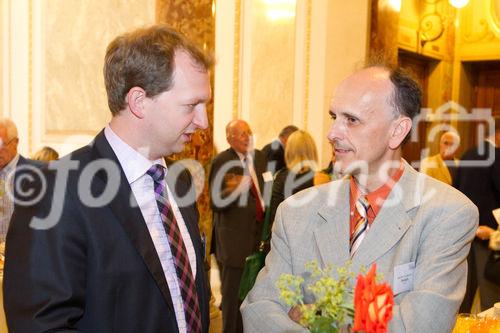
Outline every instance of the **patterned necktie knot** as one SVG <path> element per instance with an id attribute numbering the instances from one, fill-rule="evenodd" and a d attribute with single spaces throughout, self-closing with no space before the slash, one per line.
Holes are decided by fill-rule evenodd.
<path id="1" fill-rule="evenodd" d="M 152 177 L 152 179 L 156 182 L 162 182 L 165 176 L 165 167 L 159 164 L 153 164 L 155 165 L 151 166 L 147 172 L 148 175 Z"/>
<path id="2" fill-rule="evenodd" d="M 366 218 L 368 209 L 369 209 L 370 205 L 368 201 L 365 196 L 360 196 L 356 202 L 356 208 L 358 212 L 362 217 Z"/>

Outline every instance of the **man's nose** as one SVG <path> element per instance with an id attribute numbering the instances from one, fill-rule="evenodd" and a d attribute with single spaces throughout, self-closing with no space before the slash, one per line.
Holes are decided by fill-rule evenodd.
<path id="1" fill-rule="evenodd" d="M 342 139 L 344 135 L 344 130 L 342 126 L 340 121 L 338 121 L 334 120 L 331 125 L 327 135 L 327 139 L 331 142 L 337 141 Z"/>
<path id="2" fill-rule="evenodd" d="M 204 107 L 200 107 L 200 109 L 196 112 L 195 117 L 193 122 L 198 128 L 203 129 L 207 129 L 208 127 L 208 119 L 205 105 L 202 106 Z"/>

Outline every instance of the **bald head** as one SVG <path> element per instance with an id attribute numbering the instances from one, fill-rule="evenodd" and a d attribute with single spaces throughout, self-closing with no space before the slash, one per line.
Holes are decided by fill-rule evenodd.
<path id="1" fill-rule="evenodd" d="M 342 81 L 338 87 L 333 98 L 334 101 L 338 101 L 340 96 L 343 100 L 351 102 L 355 101 L 356 107 L 370 112 L 374 111 L 375 107 L 382 107 L 387 117 L 393 117 L 397 112 L 391 103 L 391 99 L 394 93 L 394 87 L 390 80 L 390 75 L 389 71 L 381 67 L 370 67 L 357 72 Z"/>
<path id="2" fill-rule="evenodd" d="M 253 149 L 252 131 L 251 131 L 250 127 L 246 121 L 240 119 L 236 119 L 228 123 L 226 127 L 226 136 L 227 140 L 231 147 L 236 151 L 240 153 L 245 154 Z"/>
<path id="3" fill-rule="evenodd" d="M 0 118 L 0 170 L 4 168 L 17 154 L 18 139 L 18 135 L 16 125 L 10 119 L 6 118 Z"/>
<path id="4" fill-rule="evenodd" d="M 454 132 L 450 131 L 446 131 L 448 132 L 443 133 L 440 139 L 440 154 L 441 156 L 444 160 L 453 159 L 456 152 L 460 144 L 460 138 L 458 134 Z"/>
<path id="5" fill-rule="evenodd" d="M 355 73 L 347 78 L 338 86 L 332 99 L 329 112 L 333 120 L 328 136 L 329 140 L 333 145 L 339 170 L 343 173 L 350 173 L 356 177 L 360 174 L 368 175 L 371 183 L 365 188 L 372 190 L 386 181 L 381 174 L 389 171 L 388 165 L 395 165 L 400 162 L 401 152 L 401 145 L 408 136 L 412 126 L 412 120 L 408 113 L 410 109 L 407 104 L 401 102 L 409 92 L 407 87 L 418 87 L 414 82 L 397 71 L 378 66 L 366 68 Z M 417 103 L 417 111 L 420 105 Z"/>

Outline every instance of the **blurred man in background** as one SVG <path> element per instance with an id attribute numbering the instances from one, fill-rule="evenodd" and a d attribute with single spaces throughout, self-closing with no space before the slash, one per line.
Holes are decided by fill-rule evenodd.
<path id="1" fill-rule="evenodd" d="M 233 120 L 226 127 L 226 136 L 230 148 L 218 154 L 213 160 L 209 178 L 211 201 L 213 212 L 215 248 L 215 254 L 220 271 L 221 283 L 223 327 L 223 333 L 239 333 L 243 332 L 241 315 L 239 310 L 240 302 L 238 292 L 246 257 L 256 250 L 261 236 L 264 213 L 264 202 L 262 192 L 264 185 L 263 174 L 266 170 L 266 160 L 262 152 L 253 149 L 253 143 L 252 132 L 249 125 L 244 120 Z"/>
<path id="2" fill-rule="evenodd" d="M 281 130 L 277 139 L 266 145 L 262 149 L 262 151 L 265 155 L 267 159 L 268 163 L 267 170 L 274 174 L 286 166 L 284 155 L 284 151 L 288 137 L 294 132 L 298 130 L 297 126 L 292 125 L 288 125 Z"/>
<path id="3" fill-rule="evenodd" d="M 435 155 L 427 157 L 421 161 L 420 171 L 430 176 L 447 184 L 451 185 L 458 163 L 458 159 L 455 158 L 455 154 L 460 145 L 460 137 L 456 132 L 448 131 L 443 133 L 440 138 L 439 153 Z"/>

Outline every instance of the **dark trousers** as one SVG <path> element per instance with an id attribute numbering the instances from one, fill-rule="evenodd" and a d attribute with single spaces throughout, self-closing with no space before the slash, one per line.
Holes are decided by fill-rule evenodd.
<path id="1" fill-rule="evenodd" d="M 239 309 L 241 302 L 238 296 L 238 291 L 243 271 L 243 268 L 236 268 L 227 266 L 218 261 L 217 263 L 219 267 L 221 280 L 221 292 L 222 298 L 221 303 L 223 327 L 223 333 L 243 333 L 243 327 L 241 314 Z"/>
<path id="2" fill-rule="evenodd" d="M 467 259 L 469 265 L 466 294 L 463 302 L 460 308 L 460 312 L 470 312 L 473 300 L 473 298 L 477 288 L 479 287 L 481 308 L 481 312 L 491 307 L 500 300 L 500 286 L 484 278 L 484 272 L 487 259 L 489 254 L 489 250 L 486 242 L 475 239 L 472 244 L 471 250 Z"/>

